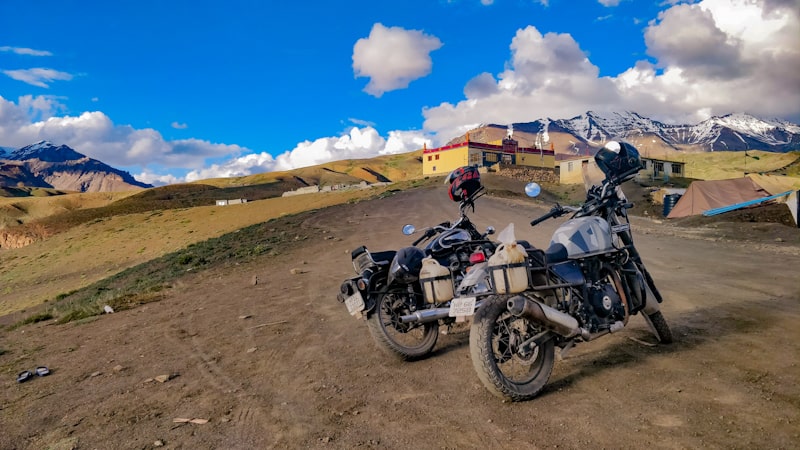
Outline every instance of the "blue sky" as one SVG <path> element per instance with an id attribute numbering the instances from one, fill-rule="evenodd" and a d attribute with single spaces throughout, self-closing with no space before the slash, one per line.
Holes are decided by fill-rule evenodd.
<path id="1" fill-rule="evenodd" d="M 542 118 L 570 118 L 590 110 L 611 111 L 631 110 L 668 123 L 696 123 L 713 115 L 742 112 L 800 122 L 800 0 L 437 0 L 305 2 L 180 0 L 97 1 L 3 0 L 0 4 L 0 146 L 17 147 L 44 140 L 67 145 L 91 157 L 131 172 L 141 181 L 160 184 L 288 169 L 339 159 L 367 157 L 440 145 L 479 123 L 527 122 Z"/>

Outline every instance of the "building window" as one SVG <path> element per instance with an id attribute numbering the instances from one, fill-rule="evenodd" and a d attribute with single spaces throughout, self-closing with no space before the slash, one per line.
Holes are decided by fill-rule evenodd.
<path id="1" fill-rule="evenodd" d="M 486 156 L 486 161 L 489 162 L 495 162 L 498 160 L 497 155 L 498 154 L 492 153 L 487 153 Z"/>
<path id="2" fill-rule="evenodd" d="M 469 164 L 471 165 L 480 163 L 480 159 L 482 155 L 479 153 L 473 153 L 469 155 Z"/>
<path id="3" fill-rule="evenodd" d="M 568 162 L 567 169 L 568 172 L 572 172 L 573 170 L 573 162 Z"/>
<path id="4" fill-rule="evenodd" d="M 654 172 L 656 173 L 660 173 L 664 171 L 664 167 L 663 162 L 656 162 L 655 160 L 653 164 L 654 168 Z"/>
<path id="5" fill-rule="evenodd" d="M 429 154 L 427 159 L 428 161 L 432 161 L 432 156 L 430 155 Z"/>
<path id="6" fill-rule="evenodd" d="M 672 166 L 672 174 L 675 175 L 681 175 L 682 171 L 682 166 L 679 164 L 673 163 Z"/>
<path id="7" fill-rule="evenodd" d="M 642 160 L 643 169 L 647 169 L 648 167 L 648 160 Z"/>
<path id="8" fill-rule="evenodd" d="M 439 156 L 441 155 L 437 154 L 435 156 L 435 160 L 439 160 Z"/>

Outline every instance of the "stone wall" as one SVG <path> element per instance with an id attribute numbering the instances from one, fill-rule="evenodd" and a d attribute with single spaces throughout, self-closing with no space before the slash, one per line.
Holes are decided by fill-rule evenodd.
<path id="1" fill-rule="evenodd" d="M 497 173 L 505 177 L 521 181 L 529 182 L 534 181 L 538 182 L 557 183 L 559 181 L 554 169 L 550 169 L 535 167 L 528 167 L 512 165 L 501 164 L 497 166 Z"/>

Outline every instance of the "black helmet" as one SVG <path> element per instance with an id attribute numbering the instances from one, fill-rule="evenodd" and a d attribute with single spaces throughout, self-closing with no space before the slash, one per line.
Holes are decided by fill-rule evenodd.
<path id="1" fill-rule="evenodd" d="M 414 282 L 418 280 L 422 265 L 422 261 L 425 257 L 425 253 L 420 249 L 416 247 L 406 247 L 397 251 L 389 270 L 389 284 L 396 280 L 406 284 Z"/>
<path id="2" fill-rule="evenodd" d="M 448 193 L 452 201 L 459 202 L 468 198 L 478 191 L 481 187 L 480 174 L 476 166 L 466 166 L 456 169 L 448 175 L 445 181 L 450 184 Z"/>
<path id="3" fill-rule="evenodd" d="M 624 179 L 618 179 L 620 183 L 631 179 L 636 175 L 637 171 L 643 167 L 638 150 L 632 145 L 628 143 L 620 141 L 608 141 L 594 156 L 597 166 L 601 169 L 608 179 L 618 178 L 624 175 Z"/>

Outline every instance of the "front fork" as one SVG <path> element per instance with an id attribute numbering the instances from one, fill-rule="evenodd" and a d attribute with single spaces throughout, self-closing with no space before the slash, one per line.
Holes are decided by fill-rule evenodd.
<path id="1" fill-rule="evenodd" d="M 649 272 L 647 270 L 634 244 L 630 231 L 619 233 L 620 238 L 628 251 L 629 256 L 635 267 L 644 279 L 646 289 L 643 298 L 644 304 L 643 309 L 646 314 L 650 315 L 660 310 L 660 304 L 663 300 L 662 296 Z M 651 296 L 645 294 L 648 290 L 656 301 L 648 301 Z"/>

